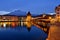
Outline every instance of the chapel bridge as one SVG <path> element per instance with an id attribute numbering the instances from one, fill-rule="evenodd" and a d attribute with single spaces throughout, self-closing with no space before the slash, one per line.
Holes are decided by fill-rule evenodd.
<path id="1" fill-rule="evenodd" d="M 32 18 L 30 21 L 22 20 L 22 21 L 0 21 L 0 25 L 2 23 L 2 25 L 4 25 L 4 23 L 6 23 L 6 27 L 8 25 L 9 26 L 9 23 L 12 24 L 13 27 L 15 25 L 16 26 L 17 23 L 17 27 L 19 25 L 19 26 L 22 26 L 21 24 L 23 24 L 23 26 L 26 25 L 25 22 L 31 23 L 31 24 L 44 31 L 44 32 L 48 34 L 49 31 L 49 27 L 50 27 L 50 20 L 49 19 L 38 19 L 38 18 Z M 30 28 L 30 27 L 27 27 L 27 28 Z M 22 22 L 24 22 L 22 23 Z M 8 22 L 8 23 L 7 23 Z M 28 25 L 29 25 L 29 24 Z"/>
<path id="2" fill-rule="evenodd" d="M 52 20 L 48 19 L 45 19 L 33 18 L 32 24 L 38 28 L 39 28 L 44 31 L 44 32 L 48 34 L 49 33 L 50 23 L 51 25 L 50 21 Z"/>

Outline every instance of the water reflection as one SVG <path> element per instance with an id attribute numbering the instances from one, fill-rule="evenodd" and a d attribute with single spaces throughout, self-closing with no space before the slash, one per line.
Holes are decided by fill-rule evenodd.
<path id="1" fill-rule="evenodd" d="M 47 38 L 47 34 L 41 29 L 39 28 L 40 26 L 39 27 L 33 26 L 32 25 L 32 21 L 27 19 L 26 21 L 14 22 L 7 22 L 9 23 L 5 22 L 0 22 L 1 25 L 0 26 L 1 27 L 0 30 L 0 35 L 1 33 L 0 37 L 2 40 L 2 38 L 6 39 L 5 38 L 13 40 L 11 39 L 15 40 L 15 39 L 19 40 L 17 39 L 22 40 L 45 40 Z"/>
<path id="2" fill-rule="evenodd" d="M 12 39 L 16 40 L 20 39 L 18 40 L 45 40 L 46 36 L 47 38 L 47 34 L 45 34 L 42 30 L 37 28 L 38 27 L 32 26 L 30 31 L 30 33 L 24 25 L 23 29 L 22 27 L 10 28 L 0 28 L 0 39 L 11 39 L 12 40 Z"/>

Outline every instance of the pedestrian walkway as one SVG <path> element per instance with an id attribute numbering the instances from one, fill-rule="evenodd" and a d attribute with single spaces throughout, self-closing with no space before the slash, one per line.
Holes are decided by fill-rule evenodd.
<path id="1" fill-rule="evenodd" d="M 55 24 L 50 26 L 49 33 L 47 40 L 60 40 L 60 23 L 55 23 Z"/>

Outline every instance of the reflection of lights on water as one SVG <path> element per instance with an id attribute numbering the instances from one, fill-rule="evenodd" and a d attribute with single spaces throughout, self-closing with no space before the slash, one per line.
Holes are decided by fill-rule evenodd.
<path id="1" fill-rule="evenodd" d="M 16 26 L 15 25 L 15 23 L 12 23 L 12 27 Z"/>
<path id="2" fill-rule="evenodd" d="M 21 26 L 23 26 L 23 22 L 21 22 Z"/>
<path id="3" fill-rule="evenodd" d="M 32 29 L 29 27 L 27 27 L 27 30 L 30 31 Z"/>
<path id="4" fill-rule="evenodd" d="M 3 27 L 6 27 L 6 24 L 4 22 Z"/>

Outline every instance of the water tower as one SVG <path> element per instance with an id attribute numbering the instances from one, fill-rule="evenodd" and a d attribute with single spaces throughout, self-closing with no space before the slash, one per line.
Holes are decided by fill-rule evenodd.
<path id="1" fill-rule="evenodd" d="M 31 19 L 32 19 L 30 11 L 29 13 L 28 11 L 26 19 L 26 23 L 25 23 L 27 27 L 27 28 L 31 28 Z"/>

